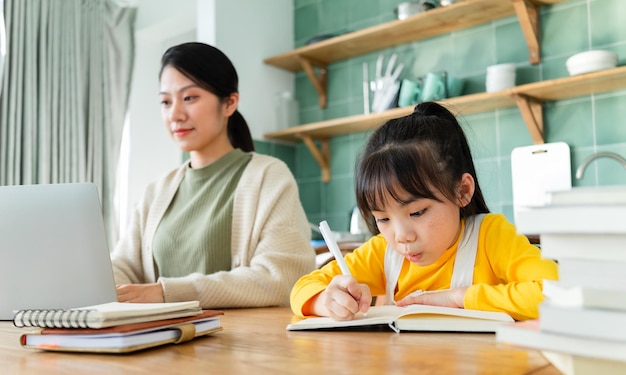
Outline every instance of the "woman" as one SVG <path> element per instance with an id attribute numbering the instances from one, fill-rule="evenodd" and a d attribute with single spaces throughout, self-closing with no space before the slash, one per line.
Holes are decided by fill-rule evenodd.
<path id="1" fill-rule="evenodd" d="M 148 186 L 132 217 L 130 227 L 115 248 L 112 256 L 119 302 L 169 302 L 198 300 L 203 308 L 255 307 L 288 304 L 290 289 L 297 279 L 314 268 L 314 252 L 310 244 L 310 229 L 299 198 L 295 180 L 284 163 L 275 158 L 255 153 L 247 124 L 237 109 L 239 99 L 237 74 L 230 60 L 218 49 L 202 43 L 186 43 L 169 48 L 162 57 L 160 76 L 160 95 L 162 119 L 174 142 L 191 157 L 188 162 Z"/>

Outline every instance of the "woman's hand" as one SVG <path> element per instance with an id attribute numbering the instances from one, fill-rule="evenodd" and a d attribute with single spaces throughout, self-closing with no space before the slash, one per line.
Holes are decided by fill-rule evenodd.
<path id="1" fill-rule="evenodd" d="M 313 314 L 321 316 L 328 316 L 335 320 L 353 320 L 358 312 L 367 312 L 372 300 L 370 289 L 366 284 L 359 284 L 355 278 L 350 276 L 339 275 L 334 277 L 326 289 L 315 297 L 315 299 L 312 303 L 312 309 Z"/>
<path id="2" fill-rule="evenodd" d="M 395 303 L 397 304 L 395 305 L 403 307 L 412 304 L 419 304 L 449 307 L 460 308 L 464 308 L 464 297 L 467 290 L 467 286 L 462 288 L 456 288 L 448 290 L 428 292 L 417 295 L 410 295 Z"/>
<path id="3" fill-rule="evenodd" d="M 117 297 L 119 302 L 148 303 L 160 303 L 164 302 L 163 290 L 160 283 L 154 283 L 150 284 L 122 284 L 116 286 Z"/>

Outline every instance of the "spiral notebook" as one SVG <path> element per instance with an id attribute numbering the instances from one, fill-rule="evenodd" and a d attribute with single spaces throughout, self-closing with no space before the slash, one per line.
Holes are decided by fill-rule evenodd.
<path id="1" fill-rule="evenodd" d="M 20 310 L 14 315 L 13 322 L 16 327 L 67 328 L 86 328 L 97 329 L 116 326 L 124 324 L 138 323 L 198 315 L 202 312 L 198 301 L 187 301 L 183 302 L 157 303 L 145 303 L 113 302 L 91 306 L 66 309 L 40 309 Z"/>
<path id="2" fill-rule="evenodd" d="M 12 320 L 14 311 L 24 309 L 59 309 L 93 305 L 117 301 L 115 285 L 97 188 L 92 183 L 70 183 L 66 184 L 55 184 L 0 186 L 0 320 Z"/>

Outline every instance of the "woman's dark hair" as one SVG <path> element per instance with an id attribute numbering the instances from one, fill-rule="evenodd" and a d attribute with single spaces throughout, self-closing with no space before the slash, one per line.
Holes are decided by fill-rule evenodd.
<path id="1" fill-rule="evenodd" d="M 199 86 L 214 94 L 222 100 L 227 100 L 232 93 L 238 92 L 238 75 L 232 63 L 225 54 L 215 47 L 200 42 L 189 42 L 170 47 L 163 55 L 161 61 L 161 69 L 159 73 L 159 79 L 165 67 L 173 67 Z M 245 152 L 254 151 L 254 144 L 247 123 L 237 109 L 228 120 L 227 131 L 228 137 L 233 147 L 239 148 Z"/>
<path id="2" fill-rule="evenodd" d="M 479 185 L 469 145 L 462 129 L 455 117 L 445 108 L 435 102 L 425 102 L 416 106 L 412 114 L 401 118 L 389 120 L 371 135 L 357 164 L 355 184 L 357 204 L 372 233 L 379 233 L 373 220 L 372 211 L 381 209 L 387 194 L 400 203 L 404 203 L 399 196 L 399 189 L 405 190 L 414 198 L 424 198 L 441 200 L 436 193 L 439 192 L 448 199 L 454 202 L 458 202 L 458 185 L 463 173 L 469 173 L 475 181 L 475 191 L 469 204 L 459 210 L 462 218 L 489 211 Z"/>

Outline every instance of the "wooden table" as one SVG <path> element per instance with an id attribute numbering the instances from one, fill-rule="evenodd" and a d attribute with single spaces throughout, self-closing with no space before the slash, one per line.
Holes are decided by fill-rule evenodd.
<path id="1" fill-rule="evenodd" d="M 5 374 L 202 374 L 385 374 L 521 374 L 546 375 L 560 373 L 539 352 L 501 346 L 495 342 L 494 334 L 421 333 L 397 333 L 378 331 L 359 332 L 285 331 L 285 325 L 295 319 L 288 308 L 264 308 L 258 309 L 226 310 L 222 320 L 223 331 L 179 345 L 170 345 L 131 354 L 87 354 L 42 352 L 21 348 L 18 338 L 26 330 L 13 327 L 10 322 L 0 322 L 0 373 Z"/>

